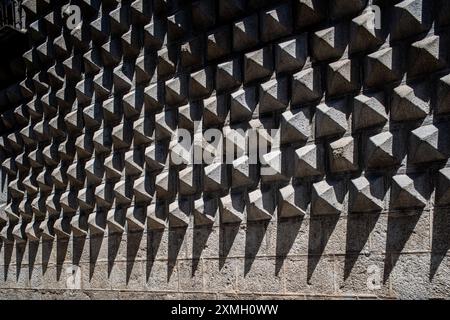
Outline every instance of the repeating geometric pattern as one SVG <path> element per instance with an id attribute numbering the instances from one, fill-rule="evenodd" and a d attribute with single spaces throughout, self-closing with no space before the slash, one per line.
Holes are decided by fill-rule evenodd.
<path id="1" fill-rule="evenodd" d="M 220 223 L 234 223 L 309 215 L 333 215 L 410 209 L 450 204 L 450 173 L 446 167 L 450 154 L 449 137 L 450 91 L 448 26 L 450 18 L 447 2 L 418 0 L 388 1 L 341 0 L 251 1 L 80 0 L 62 1 L 26 0 L 23 4 L 32 46 L 23 56 L 26 66 L 26 79 L 4 90 L 2 102 L 9 109 L 1 115 L 3 130 L 0 146 L 3 153 L 2 167 L 6 175 L 8 198 L 0 210 L 0 235 L 3 241 L 34 241 L 148 229 L 161 229 Z M 257 165 L 249 162 L 249 151 L 237 143 L 232 145 L 245 153 L 229 163 L 179 165 L 172 157 L 183 152 L 176 138 L 179 129 L 187 129 L 193 138 L 212 128 L 226 133 L 234 129 L 280 129 L 281 146 L 259 155 Z M 81 7 L 83 21 L 71 31 L 66 24 L 67 14 L 58 8 L 70 3 Z M 371 3 L 381 7 L 383 26 L 379 30 L 374 25 Z M 209 150 L 211 141 L 193 139 L 192 149 Z M 273 174 L 261 174 L 268 167 Z M 269 139 L 260 133 L 257 139 Z"/>

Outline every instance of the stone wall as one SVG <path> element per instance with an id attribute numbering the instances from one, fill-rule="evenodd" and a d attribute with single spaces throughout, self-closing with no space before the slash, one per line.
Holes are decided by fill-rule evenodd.
<path id="1" fill-rule="evenodd" d="M 403 1 L 338 0 L 254 1 L 74 0 L 62 11 L 63 1 L 25 0 L 23 4 L 31 47 L 23 56 L 28 73 L 25 80 L 1 91 L 3 133 L 1 143 L 4 198 L 0 210 L 0 298 L 344 298 L 448 298 L 450 294 L 450 262 L 447 252 L 450 245 L 450 139 L 449 134 L 450 94 L 449 55 L 450 1 L 407 0 Z M 225 147 L 221 161 L 236 147 L 235 161 L 197 164 L 177 164 L 177 156 L 212 150 L 215 142 L 201 136 L 210 128 L 220 129 Z M 233 142 L 228 132 L 240 128 L 250 136 L 256 128 L 258 141 L 268 141 L 269 149 Z M 186 145 L 178 138 L 182 128 L 188 131 L 193 141 Z M 280 144 L 268 134 L 270 129 L 280 129 Z M 251 163 L 251 153 L 259 150 L 258 163 Z"/>

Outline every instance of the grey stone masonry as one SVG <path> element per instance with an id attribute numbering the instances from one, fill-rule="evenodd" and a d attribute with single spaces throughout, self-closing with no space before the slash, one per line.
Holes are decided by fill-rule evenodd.
<path id="1" fill-rule="evenodd" d="M 147 299 L 238 298 L 327 299 L 335 298 L 372 299 L 450 299 L 450 5 L 448 0 L 267 0 L 263 1 L 243 0 L 24 0 L 22 6 L 31 48 L 22 55 L 27 77 L 0 91 L 1 122 L 0 143 L 1 176 L 0 209 L 0 299 Z M 212 155 L 215 160 L 186 163 L 190 152 Z M 251 140 L 253 129 L 258 129 L 255 143 L 244 144 L 240 138 Z M 224 134 L 219 140 L 208 136 L 211 128 Z M 178 136 L 186 131 L 192 140 L 186 144 Z M 279 129 L 278 142 L 270 134 L 270 129 Z M 229 132 L 242 132 L 241 136 L 229 136 Z"/>

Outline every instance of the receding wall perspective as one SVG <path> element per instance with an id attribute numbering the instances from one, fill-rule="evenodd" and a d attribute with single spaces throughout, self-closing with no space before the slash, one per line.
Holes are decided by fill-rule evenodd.
<path id="1" fill-rule="evenodd" d="M 450 0 L 336 0 L 184 0 L 22 0 L 0 0 L 0 165 L 0 299 L 100 299 L 287 298 L 351 298 L 412 299 L 450 298 L 450 118 Z"/>

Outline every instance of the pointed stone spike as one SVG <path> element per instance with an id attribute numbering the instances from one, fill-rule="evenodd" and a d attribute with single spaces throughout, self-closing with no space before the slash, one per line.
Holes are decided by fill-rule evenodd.
<path id="1" fill-rule="evenodd" d="M 316 145 L 312 144 L 300 148 L 295 151 L 295 177 L 303 177 L 320 175 L 324 175 L 324 163 L 323 165 L 324 154 L 323 145 Z"/>
<path id="2" fill-rule="evenodd" d="M 379 93 L 371 96 L 361 95 L 354 97 L 353 114 L 353 126 L 354 130 L 364 129 L 370 127 L 380 125 L 384 125 L 388 121 L 388 117 L 384 103 L 384 97 L 382 93 Z"/>
<path id="3" fill-rule="evenodd" d="M 187 200 L 185 201 L 178 201 L 174 202 L 169 205 L 169 215 L 168 213 L 169 226 L 172 228 L 178 228 L 176 227 L 186 228 L 189 224 L 190 219 L 189 216 L 189 204 Z"/>
<path id="4" fill-rule="evenodd" d="M 390 83 L 401 79 L 402 75 L 402 60 L 400 47 L 388 47 L 367 55 L 365 62 L 364 73 L 365 77 L 364 82 L 367 87 L 380 87 Z"/>
<path id="5" fill-rule="evenodd" d="M 327 75 L 327 93 L 329 96 L 336 95 L 340 95 L 353 92 L 359 89 L 359 67 L 356 60 L 345 59 L 332 63 L 328 64 Z"/>
<path id="6" fill-rule="evenodd" d="M 383 44 L 383 38 L 381 32 L 377 27 L 376 23 L 377 19 L 376 13 L 373 10 L 371 5 L 358 16 L 352 20 L 350 29 L 351 34 L 350 41 L 350 49 L 352 53 L 357 52 L 373 50 Z"/>
<path id="7" fill-rule="evenodd" d="M 348 43 L 346 31 L 344 25 L 341 24 L 325 29 L 320 30 L 312 34 L 312 54 L 315 60 L 320 61 L 340 58 L 343 55 L 347 48 Z"/>
<path id="8" fill-rule="evenodd" d="M 291 185 L 289 185 L 279 190 L 278 207 L 278 217 L 282 218 L 286 218 L 299 217 L 303 216 L 307 213 L 300 203 L 299 191 Z"/>
<path id="9" fill-rule="evenodd" d="M 230 118 L 232 122 L 240 122 L 251 119 L 254 111 L 256 107 L 256 87 L 247 87 L 249 88 L 244 88 L 236 91 L 231 94 L 230 109 Z"/>
<path id="10" fill-rule="evenodd" d="M 290 72 L 296 71 L 301 69 L 305 64 L 307 60 L 308 56 L 308 51 L 307 34 L 303 33 L 295 38 L 294 39 L 282 42 L 275 45 L 275 68 L 277 73 Z"/>
<path id="11" fill-rule="evenodd" d="M 147 207 L 147 228 L 151 230 L 163 230 L 165 229 L 167 225 L 166 218 L 167 214 L 166 212 L 167 208 L 166 205 L 154 204 L 154 203 Z"/>
<path id="12" fill-rule="evenodd" d="M 221 213 L 221 223 L 225 224 L 230 223 L 241 223 L 244 217 L 245 203 L 242 198 L 242 194 L 230 194 L 221 198 L 220 197 Z"/>
<path id="13" fill-rule="evenodd" d="M 213 192 L 225 190 L 228 188 L 228 182 L 226 166 L 221 163 L 213 163 L 204 167 L 204 191 L 209 192 Z"/>
<path id="14" fill-rule="evenodd" d="M 392 178 L 392 182 L 390 204 L 392 208 L 396 209 L 400 209 L 420 207 L 425 207 L 427 203 L 427 200 L 422 193 L 425 186 L 426 181 L 423 176 L 413 177 L 406 175 L 397 175 Z"/>
<path id="15" fill-rule="evenodd" d="M 266 221 L 271 220 L 275 207 L 275 205 L 273 197 L 272 192 L 263 192 L 259 189 L 249 193 L 249 202 L 247 206 L 247 221 Z"/>
<path id="16" fill-rule="evenodd" d="M 153 198 L 153 193 L 154 191 L 147 177 L 140 177 L 134 181 L 133 188 L 134 202 L 137 204 L 150 204 Z"/>
<path id="17" fill-rule="evenodd" d="M 231 52 L 231 33 L 229 27 L 225 26 L 213 31 L 207 35 L 207 44 L 206 42 L 207 58 L 209 60 L 213 60 L 221 58 L 225 56 Z"/>
<path id="18" fill-rule="evenodd" d="M 420 0 L 404 0 L 394 6 L 392 15 L 393 15 L 391 22 L 391 34 L 392 40 L 400 40 L 424 32 L 430 27 L 431 23 L 430 10 L 427 9 L 428 1 Z"/>
<path id="19" fill-rule="evenodd" d="M 298 104 L 306 103 L 318 100 L 322 97 L 323 93 L 322 89 L 320 68 L 315 67 L 303 70 L 293 75 L 292 84 L 292 90 L 291 103 L 295 105 Z"/>
<path id="20" fill-rule="evenodd" d="M 250 160 L 248 156 L 244 155 L 233 161 L 232 172 L 232 188 L 247 187 L 254 185 L 256 182 L 256 177 L 257 171 L 256 165 L 250 164 Z"/>
<path id="21" fill-rule="evenodd" d="M 442 153 L 443 149 L 443 145 L 440 136 L 441 136 L 439 130 L 436 126 L 431 124 L 431 125 L 422 126 L 412 131 L 409 140 L 409 153 L 408 160 L 412 163 L 423 163 L 427 162 L 443 160 L 447 159 L 446 155 Z"/>
<path id="22" fill-rule="evenodd" d="M 393 152 L 393 137 L 392 133 L 388 132 L 384 132 L 373 136 L 370 138 L 367 144 L 366 155 L 366 163 L 369 168 L 386 167 L 391 166 L 397 163 L 397 160 Z"/>
<path id="23" fill-rule="evenodd" d="M 271 75 L 273 71 L 272 46 L 267 46 L 263 48 L 252 52 L 244 54 L 244 72 L 243 76 L 245 85 L 253 81 L 260 80 L 267 77 Z"/>
<path id="24" fill-rule="evenodd" d="M 288 35 L 292 33 L 292 15 L 291 6 L 287 5 L 280 5 L 275 8 L 261 13 L 260 17 L 261 29 L 261 40 L 265 42 L 271 41 L 278 38 Z"/>
<path id="25" fill-rule="evenodd" d="M 348 125 L 346 113 L 346 109 L 345 100 L 341 100 L 343 101 L 338 101 L 331 104 L 330 103 L 326 104 L 324 103 L 317 106 L 315 122 L 316 130 L 316 136 L 317 138 L 334 135 L 341 135 L 345 133 L 348 129 Z"/>
<path id="26" fill-rule="evenodd" d="M 129 208 L 128 207 L 126 214 L 127 225 L 127 229 L 130 231 L 142 231 L 145 229 L 147 214 L 146 210 L 142 207 L 133 206 Z"/>
<path id="27" fill-rule="evenodd" d="M 193 210 L 194 220 L 194 226 L 209 226 L 214 224 L 216 218 L 219 214 L 219 204 L 217 198 L 202 198 L 195 201 Z"/>
<path id="28" fill-rule="evenodd" d="M 345 137 L 331 143 L 330 144 L 329 154 L 330 166 L 330 170 L 333 172 L 341 172 L 354 171 L 358 170 L 358 149 L 353 137 Z"/>
<path id="29" fill-rule="evenodd" d="M 311 134 L 311 131 L 309 109 L 305 108 L 304 109 L 294 110 L 290 110 L 282 113 L 281 118 L 281 122 L 280 126 L 281 130 L 281 143 L 291 143 L 301 141 L 307 141 Z"/>
<path id="30" fill-rule="evenodd" d="M 436 203 L 439 205 L 446 205 L 450 204 L 450 168 L 444 168 L 438 171 L 437 178 L 436 199 Z"/>
<path id="31" fill-rule="evenodd" d="M 351 212 L 356 212 L 379 211 L 383 209 L 384 182 L 382 177 L 371 179 L 369 179 L 363 176 L 352 180 L 350 186 L 350 193 L 349 208 Z"/>
<path id="32" fill-rule="evenodd" d="M 236 51 L 240 51 L 248 49 L 257 45 L 258 39 L 259 38 L 258 31 L 258 14 L 253 14 L 233 24 L 233 49 Z"/>
<path id="33" fill-rule="evenodd" d="M 216 90 L 219 92 L 227 91 L 240 86 L 242 81 L 242 77 L 241 66 L 240 60 L 234 59 L 217 65 L 215 81 L 216 83 Z"/>
<path id="34" fill-rule="evenodd" d="M 295 8 L 296 14 L 295 25 L 297 29 L 302 29 L 308 26 L 317 24 L 326 18 L 326 12 L 327 8 L 326 7 L 327 3 L 321 0 L 296 0 L 295 3 Z"/>
<path id="35" fill-rule="evenodd" d="M 429 73 L 434 72 L 445 67 L 446 66 L 445 53 L 443 52 L 444 42 L 440 36 L 434 35 L 413 43 L 412 43 L 410 48 L 408 66 L 409 66 L 408 73 L 413 76 L 419 75 L 425 73 Z"/>
<path id="36" fill-rule="evenodd" d="M 313 184 L 312 193 L 312 214 L 317 215 L 340 214 L 343 208 L 342 203 L 338 200 L 337 195 L 337 185 L 331 185 L 326 181 L 321 181 Z"/>
<path id="37" fill-rule="evenodd" d="M 264 83 L 260 84 L 259 89 L 259 110 L 260 114 L 266 113 L 270 113 L 276 111 L 286 109 L 289 102 L 288 91 L 288 78 L 286 77 L 270 80 Z"/>
<path id="38" fill-rule="evenodd" d="M 407 85 L 400 85 L 394 89 L 393 94 L 391 106 L 391 119 L 395 121 L 408 121 L 421 119 L 426 117 L 429 112 L 430 108 L 429 103 L 423 100 L 416 95 L 416 89 L 411 87 Z"/>

